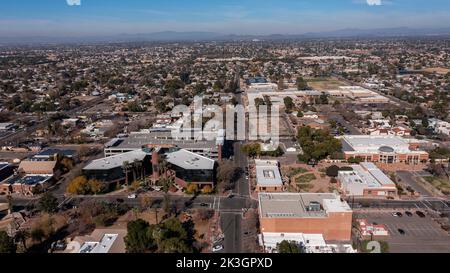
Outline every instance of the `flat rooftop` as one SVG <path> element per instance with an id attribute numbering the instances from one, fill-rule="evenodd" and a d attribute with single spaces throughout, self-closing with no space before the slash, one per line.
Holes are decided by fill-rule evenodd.
<path id="1" fill-rule="evenodd" d="M 344 152 L 351 152 L 374 153 L 384 152 L 389 153 L 400 153 L 398 152 L 407 153 L 424 153 L 420 151 L 414 151 L 410 150 L 409 145 L 409 141 L 398 136 L 381 136 L 359 135 L 347 135 L 340 137 L 342 144 Z"/>
<path id="2" fill-rule="evenodd" d="M 256 171 L 257 185 L 262 186 L 282 186 L 283 183 L 279 169 L 277 161 L 272 161 L 256 160 Z"/>
<path id="3" fill-rule="evenodd" d="M 352 165 L 353 171 L 340 171 L 339 174 L 348 182 L 354 183 L 365 184 L 370 188 L 384 188 L 382 187 L 394 188 L 396 187 L 394 182 L 385 174 L 374 164 L 369 162 L 366 162 L 359 165 Z"/>
<path id="4" fill-rule="evenodd" d="M 183 149 L 178 151 L 167 154 L 166 159 L 169 163 L 180 167 L 184 169 L 191 170 L 210 170 L 214 169 L 215 161 L 211 159 L 189 151 Z"/>
<path id="5" fill-rule="evenodd" d="M 73 157 L 76 153 L 76 151 L 75 150 L 67 149 L 63 149 L 51 148 L 40 152 L 33 157 L 48 157 L 53 156 L 57 154 L 61 154 L 68 157 Z"/>
<path id="6" fill-rule="evenodd" d="M 264 218 L 322 218 L 327 217 L 327 214 L 331 212 L 349 212 L 353 211 L 345 201 L 341 201 L 340 197 L 332 193 L 259 193 L 260 211 L 260 216 Z M 320 203 L 320 208 L 315 210 L 309 209 L 312 207 L 317 207 Z"/>
<path id="7" fill-rule="evenodd" d="M 53 176 L 49 175 L 26 175 L 28 176 L 20 177 L 16 176 L 9 179 L 4 183 L 11 185 L 16 184 L 31 186 L 32 186 L 45 183 L 46 182 L 50 180 Z"/>
<path id="8" fill-rule="evenodd" d="M 167 132 L 153 132 L 151 133 L 140 133 L 132 134 L 126 138 L 122 139 L 121 141 L 117 140 L 109 144 L 106 148 L 115 149 L 140 149 L 145 146 L 150 145 L 160 145 L 162 146 L 167 145 L 171 145 L 176 146 L 182 148 L 190 149 L 195 148 L 217 148 L 217 141 L 200 140 L 172 139 L 171 137 L 171 133 Z"/>

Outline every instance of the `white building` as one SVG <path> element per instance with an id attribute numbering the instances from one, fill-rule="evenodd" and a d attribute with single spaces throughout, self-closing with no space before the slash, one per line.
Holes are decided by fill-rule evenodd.
<path id="1" fill-rule="evenodd" d="M 365 162 L 358 165 L 352 165 L 353 170 L 349 171 L 339 171 L 338 178 L 341 188 L 347 196 L 359 196 L 392 197 L 397 195 L 397 189 L 395 183 L 388 177 L 377 167 L 372 163 Z"/>
<path id="2" fill-rule="evenodd" d="M 303 252 L 310 253 L 357 253 L 350 244 L 327 244 L 322 234 L 315 234 L 293 233 L 264 233 L 260 235 L 260 243 L 264 248 L 266 253 L 276 253 L 278 244 L 284 241 L 295 242 Z"/>
<path id="3" fill-rule="evenodd" d="M 340 137 L 342 144 L 342 150 L 346 160 L 353 158 L 358 158 L 368 162 L 378 162 L 388 164 L 398 163 L 415 164 L 428 161 L 429 157 L 428 153 L 424 151 L 418 150 L 419 142 L 415 140 L 406 139 L 398 136 L 379 136 L 357 135 L 348 135 Z"/>
<path id="4" fill-rule="evenodd" d="M 278 161 L 266 160 L 255 160 L 256 170 L 256 174 L 257 186 L 256 190 L 260 192 L 283 192 L 283 181 L 280 174 L 279 165 Z"/>

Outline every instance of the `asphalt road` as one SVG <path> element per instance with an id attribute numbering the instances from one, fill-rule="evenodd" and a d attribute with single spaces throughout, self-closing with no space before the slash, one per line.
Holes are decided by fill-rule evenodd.
<path id="1" fill-rule="evenodd" d="M 241 149 L 242 145 L 239 141 L 234 144 L 234 153 L 235 157 L 234 158 L 236 166 L 238 166 L 244 170 L 245 172 L 245 168 L 248 166 L 247 155 L 243 153 Z M 235 193 L 241 196 L 248 197 L 249 197 L 250 193 L 249 182 L 248 178 L 247 180 L 244 173 L 237 182 L 236 185 L 234 192 Z"/>
<path id="2" fill-rule="evenodd" d="M 234 213 L 221 213 L 221 227 L 223 232 L 225 236 L 224 245 L 224 253 L 242 253 L 242 214 Z"/>
<path id="3" fill-rule="evenodd" d="M 257 201 L 251 201 L 246 198 L 237 196 L 232 198 L 212 196 L 199 196 L 195 197 L 170 195 L 170 202 L 178 208 L 188 208 L 193 207 L 197 208 L 214 209 L 227 212 L 242 213 L 242 210 L 246 208 L 257 208 Z M 106 202 L 110 203 L 117 202 L 125 203 L 131 206 L 140 206 L 144 196 L 140 196 L 135 199 L 131 199 L 127 198 L 127 194 L 117 194 L 119 195 L 104 196 L 106 195 L 96 196 L 76 196 L 66 197 L 62 195 L 57 196 L 59 203 L 69 203 L 75 205 L 85 201 L 89 201 Z M 39 201 L 39 198 L 13 198 L 13 202 L 14 206 L 21 207 L 33 205 L 37 205 Z M 163 199 L 162 195 L 157 197 L 149 197 L 151 201 L 157 205 L 162 203 Z M 4 196 L 0 196 L 0 202 L 7 202 L 7 198 Z"/>
<path id="4" fill-rule="evenodd" d="M 402 181 L 408 184 L 411 188 L 417 192 L 423 197 L 431 197 L 434 195 L 433 194 L 418 182 L 414 179 L 414 174 L 408 171 L 397 171 L 398 176 L 401 180 Z"/>

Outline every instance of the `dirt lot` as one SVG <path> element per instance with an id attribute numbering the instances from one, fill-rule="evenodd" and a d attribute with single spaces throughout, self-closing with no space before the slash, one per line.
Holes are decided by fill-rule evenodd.
<path id="1" fill-rule="evenodd" d="M 423 71 L 431 73 L 435 73 L 443 75 L 447 75 L 445 74 L 450 73 L 450 69 L 448 68 L 437 67 L 433 67 L 431 68 L 427 68 L 423 69 Z"/>
<path id="2" fill-rule="evenodd" d="M 420 218 L 412 209 L 413 216 L 409 217 L 405 214 L 405 210 L 366 210 L 355 212 L 355 218 L 367 219 L 371 223 L 383 224 L 386 225 L 389 231 L 390 235 L 386 240 L 389 245 L 390 253 L 446 253 L 450 252 L 450 235 L 445 231 L 428 215 L 424 218 Z M 394 212 L 400 212 L 404 215 L 401 217 L 395 217 L 391 214 Z M 399 229 L 403 230 L 405 234 L 400 234 Z"/>
<path id="3" fill-rule="evenodd" d="M 290 177 L 290 191 L 311 192 L 329 192 L 334 190 L 335 185 L 330 183 L 330 177 L 328 177 L 321 171 L 332 164 L 323 165 L 313 168 L 305 164 L 295 164 L 291 165 L 282 167 L 282 174 Z"/>
<path id="4" fill-rule="evenodd" d="M 308 85 L 312 88 L 318 91 L 324 91 L 328 90 L 337 89 L 341 86 L 344 86 L 348 84 L 345 84 L 345 83 L 333 78 L 325 78 L 321 79 L 307 79 Z"/>

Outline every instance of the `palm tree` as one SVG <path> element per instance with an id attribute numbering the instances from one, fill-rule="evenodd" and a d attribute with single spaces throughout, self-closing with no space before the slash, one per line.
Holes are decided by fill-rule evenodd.
<path id="1" fill-rule="evenodd" d="M 125 177 L 127 186 L 129 186 L 129 176 L 128 176 L 131 165 L 130 164 L 128 161 L 124 161 L 126 162 L 123 162 L 122 168 L 125 174 Z"/>
<path id="2" fill-rule="evenodd" d="M 140 161 L 136 159 L 134 161 L 134 165 L 138 174 L 139 174 L 139 179 L 141 179 L 142 180 L 144 176 L 143 173 L 143 163 Z"/>
<path id="3" fill-rule="evenodd" d="M 166 156 L 162 156 L 158 158 L 158 163 L 159 167 L 160 175 L 165 175 L 167 173 L 168 167 L 168 163 L 165 157 Z"/>

